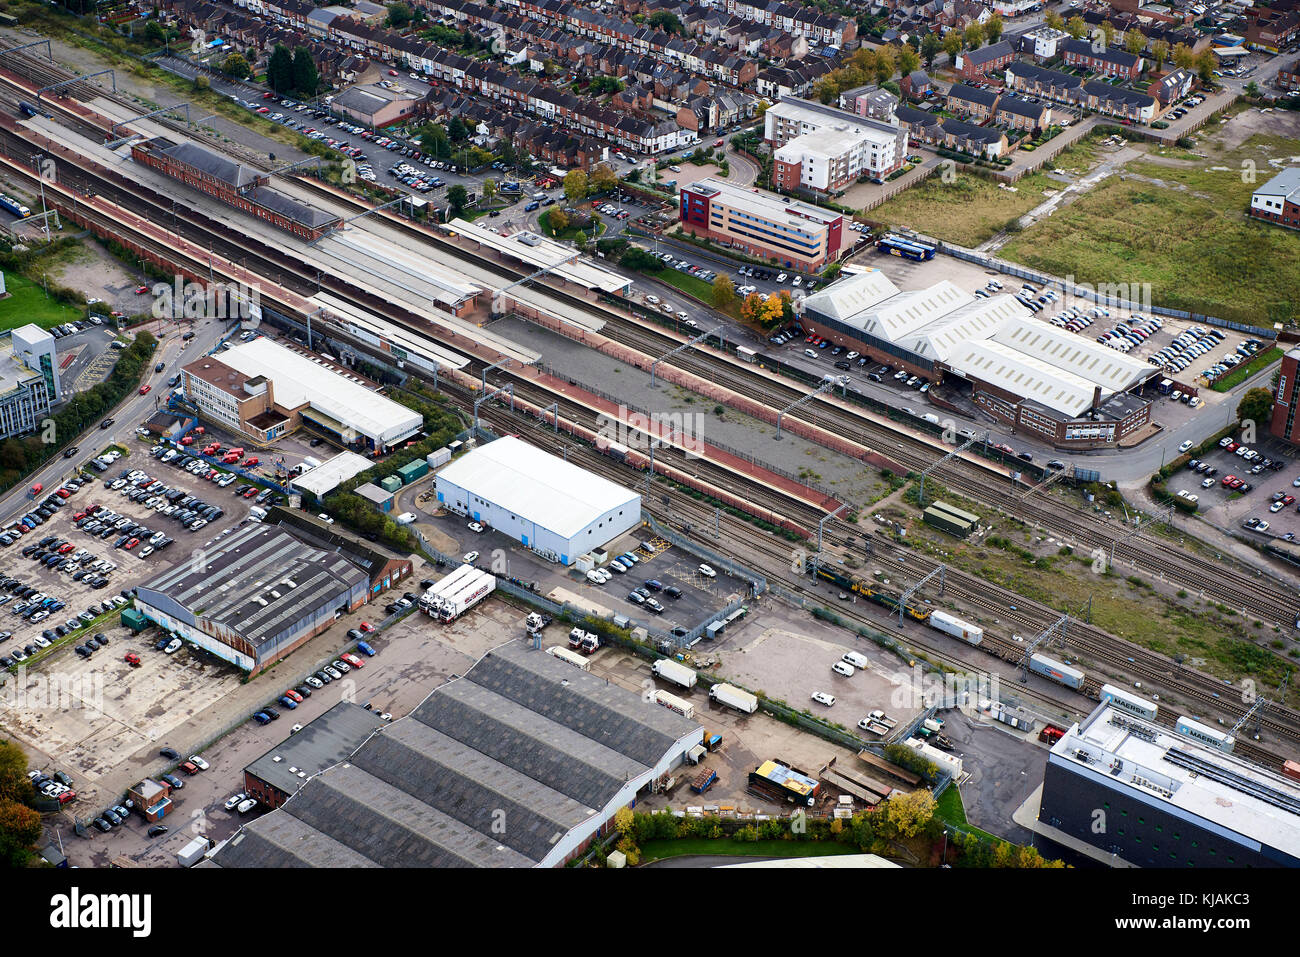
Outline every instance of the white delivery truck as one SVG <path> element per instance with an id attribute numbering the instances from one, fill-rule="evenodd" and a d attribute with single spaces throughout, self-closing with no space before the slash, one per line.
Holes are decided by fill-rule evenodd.
<path id="1" fill-rule="evenodd" d="M 652 669 L 653 674 L 658 677 L 687 689 L 693 688 L 697 680 L 697 675 L 695 671 L 671 659 L 661 659 L 654 662 Z"/>
<path id="2" fill-rule="evenodd" d="M 711 689 L 709 695 L 712 700 L 749 714 L 756 712 L 758 705 L 758 698 L 750 693 L 725 683 L 714 684 Z"/>

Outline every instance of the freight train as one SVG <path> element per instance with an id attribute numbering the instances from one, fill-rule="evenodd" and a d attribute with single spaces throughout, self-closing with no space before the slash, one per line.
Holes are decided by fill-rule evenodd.
<path id="1" fill-rule="evenodd" d="M 859 595 L 887 608 L 894 613 L 898 613 L 900 602 L 899 597 L 876 583 L 848 575 L 834 568 L 819 564 L 816 574 L 848 591 Z M 923 605 L 909 603 L 904 610 L 906 615 L 919 622 L 928 623 L 932 613 L 931 609 Z"/>

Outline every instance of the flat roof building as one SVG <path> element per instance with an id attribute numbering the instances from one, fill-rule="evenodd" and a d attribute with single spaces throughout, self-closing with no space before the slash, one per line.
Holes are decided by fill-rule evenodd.
<path id="1" fill-rule="evenodd" d="M 335 437 L 343 444 L 360 449 L 388 449 L 417 434 L 423 426 L 422 415 L 379 394 L 355 374 L 315 356 L 279 345 L 263 335 L 212 356 L 202 357 L 183 368 L 183 388 L 186 398 L 208 416 L 266 443 L 304 422 Z"/>
<path id="2" fill-rule="evenodd" d="M 321 499 L 340 485 L 374 466 L 374 461 L 351 452 L 343 451 L 324 461 L 319 465 L 291 479 L 290 484 L 293 489 L 307 493 L 317 499 Z"/>
<path id="3" fill-rule="evenodd" d="M 475 449 L 443 467 L 436 476 L 437 501 L 447 509 L 485 523 L 548 558 L 568 566 L 581 555 L 606 544 L 641 524 L 641 495 L 513 437 L 504 437 Z"/>
<path id="4" fill-rule="evenodd" d="M 279 808 L 290 797 L 298 792 L 312 776 L 346 759 L 378 728 L 385 724 L 377 712 L 345 700 L 340 702 L 279 743 L 244 768 L 244 792 L 264 806 L 272 809 Z"/>
<path id="5" fill-rule="evenodd" d="M 837 260 L 843 251 L 844 220 L 840 213 L 751 188 L 740 187 L 710 177 L 682 187 L 680 191 L 680 221 L 683 229 L 759 258 L 773 261 L 781 266 L 811 272 Z"/>
<path id="6" fill-rule="evenodd" d="M 350 118 L 356 122 L 377 129 L 388 127 L 401 122 L 415 113 L 421 100 L 417 97 L 403 92 L 394 92 L 377 85 L 361 85 L 352 87 L 335 96 L 330 105 L 331 110 Z"/>
<path id="7" fill-rule="evenodd" d="M 369 577 L 344 556 L 314 547 L 279 527 L 253 523 L 238 528 L 192 555 L 152 576 L 136 588 L 136 610 L 159 626 L 252 674 L 261 672 L 334 623 L 336 614 L 355 610 L 368 599 Z"/>
<path id="8" fill-rule="evenodd" d="M 1139 718 L 1103 703 L 1052 746 L 1045 771 L 1038 822 L 1100 852 L 1097 856 L 1113 857 L 1138 867 L 1300 867 L 1300 784 L 1237 756 L 1211 748 L 1160 725 Z M 1106 827 L 1097 828 L 1099 811 Z"/>
<path id="9" fill-rule="evenodd" d="M 1248 213 L 1253 217 L 1294 229 L 1300 229 L 1300 167 L 1285 168 L 1253 192 Z"/>
<path id="10" fill-rule="evenodd" d="M 774 149 L 773 183 L 780 190 L 804 189 L 819 192 L 840 192 L 862 177 L 881 179 L 903 166 L 907 153 L 907 133 L 893 114 L 898 101 L 886 91 L 877 91 L 890 99 L 884 107 L 879 97 L 872 94 L 862 98 L 861 115 L 800 98 L 788 97 L 766 110 L 764 122 L 765 137 Z"/>
<path id="11" fill-rule="evenodd" d="M 37 326 L 30 324 L 0 335 L 0 439 L 34 431 L 50 413 L 53 403 L 60 398 L 54 338 Z"/>
<path id="12" fill-rule="evenodd" d="M 558 867 L 579 854 L 609 829 L 615 813 L 655 781 L 682 763 L 686 752 L 701 741 L 702 726 L 665 708 L 646 705 L 639 694 L 582 671 L 515 640 L 485 654 L 465 676 L 443 683 L 407 716 L 372 731 L 357 748 L 320 771 L 361 729 L 342 713 L 323 730 L 302 748 L 305 778 L 293 777 L 302 784 L 277 810 L 245 825 L 214 854 L 211 862 L 220 867 Z M 272 771 L 261 758 L 251 766 L 280 779 L 279 763 Z"/>

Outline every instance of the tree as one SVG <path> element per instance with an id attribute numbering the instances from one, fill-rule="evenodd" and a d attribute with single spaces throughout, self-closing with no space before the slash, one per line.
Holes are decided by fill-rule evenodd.
<path id="1" fill-rule="evenodd" d="M 294 52 L 292 65 L 293 87 L 301 96 L 312 97 L 316 95 L 319 85 L 319 77 L 316 65 L 309 48 L 299 46 Z"/>
<path id="2" fill-rule="evenodd" d="M 1104 39 L 1105 44 L 1108 48 L 1112 45 L 1117 29 L 1108 19 L 1101 24 L 1100 29 Z"/>
<path id="3" fill-rule="evenodd" d="M 412 22 L 413 14 L 411 7 L 402 2 L 393 2 L 387 4 L 388 15 L 386 21 L 386 26 L 398 30 L 405 28 Z"/>
<path id="4" fill-rule="evenodd" d="M 649 18 L 650 25 L 661 29 L 668 33 L 685 36 L 685 31 L 679 18 L 675 13 L 665 10 L 660 10 L 651 14 Z"/>
<path id="5" fill-rule="evenodd" d="M 463 211 L 468 199 L 468 193 L 465 187 L 460 184 L 455 184 L 448 188 L 447 193 L 447 199 L 450 206 L 453 216 L 459 216 Z"/>
<path id="6" fill-rule="evenodd" d="M 606 163 L 601 163 L 594 168 L 589 178 L 589 188 L 592 193 L 602 193 L 611 191 L 618 186 L 619 178 L 611 166 Z"/>
<path id="7" fill-rule="evenodd" d="M 1084 37 L 1087 33 L 1087 25 L 1081 16 L 1076 15 L 1070 18 L 1065 25 L 1065 30 L 1072 38 L 1077 39 Z"/>
<path id="8" fill-rule="evenodd" d="M 29 805 L 35 798 L 35 791 L 28 777 L 28 764 L 26 755 L 18 745 L 10 741 L 2 741 L 0 745 L 0 801 L 7 800 Z"/>
<path id="9" fill-rule="evenodd" d="M 714 306 L 723 310 L 735 300 L 735 288 L 732 279 L 724 274 L 719 274 L 712 282 L 712 301 Z"/>
<path id="10" fill-rule="evenodd" d="M 1272 392 L 1265 388 L 1252 388 L 1246 392 L 1239 404 L 1237 412 L 1239 419 L 1244 423 L 1248 421 L 1255 423 L 1257 427 L 1268 421 L 1271 416 L 1271 412 L 1274 401 Z"/>
<path id="11" fill-rule="evenodd" d="M 935 801 L 931 792 L 924 788 L 907 794 L 896 793 L 884 804 L 885 819 L 900 837 L 908 838 L 916 836 L 926 827 L 934 815 Z"/>
<path id="12" fill-rule="evenodd" d="M 963 41 L 961 33 L 955 29 L 948 32 L 943 39 L 943 49 L 948 55 L 950 59 L 955 59 L 962 49 Z"/>
<path id="13" fill-rule="evenodd" d="M 943 48 L 943 42 L 938 35 L 932 32 L 927 34 L 921 42 L 921 54 L 923 58 L 927 69 L 932 68 L 934 59 Z"/>
<path id="14" fill-rule="evenodd" d="M 40 814 L 33 809 L 13 801 L 0 801 L 0 865 L 12 868 L 24 866 L 30 857 L 34 845 L 40 838 L 42 829 Z"/>
<path id="15" fill-rule="evenodd" d="M 144 37 L 148 42 L 158 44 L 164 44 L 167 38 L 166 33 L 160 24 L 154 20 L 150 20 L 147 24 L 144 31 Z"/>
<path id="16" fill-rule="evenodd" d="M 570 223 L 568 215 L 562 210 L 558 208 L 552 208 L 547 215 L 547 223 L 551 231 L 557 235 L 565 230 L 569 227 Z"/>
<path id="17" fill-rule="evenodd" d="M 490 178 L 484 180 L 482 187 L 482 196 L 485 201 L 490 201 L 496 196 L 498 189 L 496 181 Z"/>
<path id="18" fill-rule="evenodd" d="M 1194 66 L 1200 80 L 1204 84 L 1211 82 L 1213 75 L 1218 66 L 1217 57 L 1207 48 L 1196 56 Z"/>
<path id="19" fill-rule="evenodd" d="M 1065 20 L 1059 12 L 1053 10 L 1049 10 L 1046 15 L 1046 25 L 1053 29 L 1060 31 L 1064 29 L 1065 25 Z"/>
<path id="20" fill-rule="evenodd" d="M 1175 66 L 1180 69 L 1193 69 L 1195 62 L 1195 55 L 1184 43 L 1177 43 L 1172 50 L 1172 58 Z"/>
<path id="21" fill-rule="evenodd" d="M 232 53 L 223 60 L 222 68 L 223 72 L 232 77 L 239 79 L 245 79 L 251 75 L 251 68 L 245 57 L 237 53 Z"/>
<path id="22" fill-rule="evenodd" d="M 570 202 L 576 202 L 586 197 L 589 190 L 589 181 L 586 173 L 580 169 L 569 170 L 565 177 L 563 186 L 566 199 Z"/>
<path id="23" fill-rule="evenodd" d="M 465 141 L 469 135 L 469 131 L 464 121 L 458 116 L 453 116 L 447 127 L 447 131 L 449 138 L 452 143 L 460 143 Z"/>
<path id="24" fill-rule="evenodd" d="M 963 37 L 966 47 L 973 50 L 977 49 L 984 43 L 984 27 L 975 21 L 966 27 Z"/>
<path id="25" fill-rule="evenodd" d="M 763 300 L 760 294 L 756 292 L 749 294 L 742 302 L 740 311 L 742 320 L 749 322 L 757 323 L 762 313 L 763 304 Z"/>
<path id="26" fill-rule="evenodd" d="M 450 155 L 449 139 L 447 131 L 439 124 L 435 123 L 424 127 L 419 133 L 420 148 L 422 152 L 437 157 L 446 157 Z"/>
<path id="27" fill-rule="evenodd" d="M 268 85 L 277 93 L 286 93 L 293 89 L 294 72 L 293 55 L 287 47 L 282 44 L 277 44 L 274 48 L 268 63 L 267 76 Z"/>
<path id="28" fill-rule="evenodd" d="M 900 75 L 905 76 L 919 68 L 921 60 L 919 54 L 911 46 L 906 45 L 899 47 L 897 64 Z"/>
<path id="29" fill-rule="evenodd" d="M 1141 53 L 1146 46 L 1146 36 L 1139 30 L 1134 28 L 1127 31 L 1124 36 L 1124 48 L 1128 53 L 1136 56 Z"/>
<path id="30" fill-rule="evenodd" d="M 984 30 L 987 40 L 990 44 L 997 43 L 1003 33 L 1004 25 L 1001 15 L 993 14 L 984 26 Z"/>
<path id="31" fill-rule="evenodd" d="M 1161 71 L 1165 62 L 1169 59 L 1170 53 L 1170 46 L 1168 42 L 1162 39 L 1158 39 L 1151 44 L 1151 52 L 1152 56 L 1156 62 L 1156 67 L 1157 71 Z"/>
<path id="32" fill-rule="evenodd" d="M 642 272 L 655 273 L 662 271 L 665 267 L 662 261 L 643 248 L 635 246 L 629 246 L 619 259 L 620 265 L 630 270 Z"/>
<path id="33" fill-rule="evenodd" d="M 882 84 L 893 76 L 897 67 L 897 48 L 890 46 L 884 46 L 876 50 L 876 63 L 874 76 L 878 84 Z"/>

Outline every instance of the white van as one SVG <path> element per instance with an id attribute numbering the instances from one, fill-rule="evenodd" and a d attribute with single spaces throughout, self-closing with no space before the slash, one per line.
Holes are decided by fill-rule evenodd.
<path id="1" fill-rule="evenodd" d="M 265 509 L 258 506 L 255 506 L 249 509 L 249 517 L 251 520 L 260 522 L 265 518 L 267 513 Z"/>
<path id="2" fill-rule="evenodd" d="M 848 664 L 841 660 L 834 663 L 832 667 L 834 673 L 847 677 L 851 677 L 856 673 L 855 669 L 852 665 Z"/>
<path id="3" fill-rule="evenodd" d="M 860 669 L 866 669 L 869 663 L 867 658 L 859 652 L 848 652 L 843 655 L 841 660 L 845 663 Z"/>

